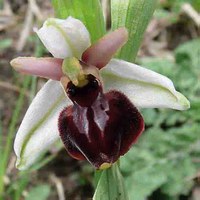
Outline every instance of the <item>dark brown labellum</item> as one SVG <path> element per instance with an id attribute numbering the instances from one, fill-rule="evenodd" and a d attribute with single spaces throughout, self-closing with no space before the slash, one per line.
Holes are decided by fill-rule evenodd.
<path id="1" fill-rule="evenodd" d="M 126 96 L 120 92 L 116 91 L 111 91 L 105 94 L 102 91 L 101 82 L 91 75 L 88 75 L 89 84 L 81 88 L 76 87 L 70 82 L 67 87 L 66 90 L 69 97 L 74 103 L 74 105 L 66 108 L 61 112 L 58 125 L 61 138 L 69 154 L 73 157 L 80 160 L 86 159 L 94 166 L 98 169 L 105 163 L 114 163 L 120 156 L 125 154 L 137 139 L 144 129 L 144 122 L 142 116 Z"/>

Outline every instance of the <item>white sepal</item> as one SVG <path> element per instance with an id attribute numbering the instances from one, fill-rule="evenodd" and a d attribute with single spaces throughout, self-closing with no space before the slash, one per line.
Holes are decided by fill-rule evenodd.
<path id="1" fill-rule="evenodd" d="M 184 110 L 189 108 L 190 104 L 188 100 L 180 93 L 176 91 L 172 82 L 169 78 L 145 68 L 132 63 L 116 59 L 112 59 L 106 67 L 101 70 L 101 74 L 103 79 L 105 90 L 108 91 L 114 89 L 122 92 L 133 102 L 136 107 L 147 108 L 170 108 L 180 110 Z"/>
<path id="2" fill-rule="evenodd" d="M 63 108 L 71 104 L 70 100 L 66 97 L 59 82 L 50 80 L 43 87 L 37 94 L 26 113 L 24 118 L 17 133 L 14 143 L 14 149 L 17 156 L 17 160 L 16 167 L 21 170 L 26 169 L 34 163 L 43 152 L 51 148 L 53 144 L 59 140 L 58 123 L 58 119 L 59 115 Z"/>
<path id="3" fill-rule="evenodd" d="M 81 58 L 82 54 L 90 45 L 91 44 L 90 39 L 90 35 L 87 29 L 83 23 L 79 20 L 71 17 L 66 18 L 68 19 L 62 20 L 64 19 L 51 18 L 45 21 L 42 28 L 41 28 L 37 31 L 36 32 L 43 43 L 47 49 L 55 58 L 59 58 L 64 59 L 68 57 L 75 57 L 79 59 Z"/>

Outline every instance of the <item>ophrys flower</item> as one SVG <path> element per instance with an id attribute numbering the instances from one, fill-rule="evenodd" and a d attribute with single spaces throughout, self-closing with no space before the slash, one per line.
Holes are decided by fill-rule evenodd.
<path id="1" fill-rule="evenodd" d="M 41 29 L 37 31 L 38 35 L 46 47 L 56 58 L 16 58 L 11 63 L 18 71 L 53 79 L 47 82 L 38 93 L 29 108 L 24 118 L 16 136 L 14 147 L 17 158 L 17 167 L 21 169 L 27 168 L 38 158 L 41 153 L 49 148 L 57 141 L 61 138 L 69 154 L 78 159 L 86 159 L 97 168 L 104 168 L 109 166 L 118 159 L 121 155 L 125 154 L 144 129 L 144 125 L 142 117 L 136 107 L 141 108 L 169 108 L 181 110 L 189 108 L 189 102 L 182 94 L 176 91 L 171 80 L 164 76 L 152 71 L 131 63 L 117 59 L 112 59 L 113 54 L 127 41 L 128 35 L 126 29 L 122 28 L 110 33 L 91 46 L 89 33 L 83 23 L 76 19 L 70 17 L 66 20 L 54 19 L 50 19 L 46 21 Z"/>

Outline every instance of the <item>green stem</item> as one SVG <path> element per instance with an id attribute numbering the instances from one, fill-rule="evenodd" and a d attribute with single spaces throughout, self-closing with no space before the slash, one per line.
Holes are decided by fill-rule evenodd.
<path id="1" fill-rule="evenodd" d="M 128 200 L 128 196 L 127 196 L 124 184 L 124 181 L 122 176 L 120 172 L 119 166 L 119 162 L 117 162 L 113 164 L 112 167 L 102 171 L 101 175 L 98 182 L 96 190 L 94 195 L 93 200 L 100 200 L 102 199 L 107 200 L 111 200 L 115 199 L 120 200 Z"/>
<path id="2" fill-rule="evenodd" d="M 96 188 L 100 179 L 102 174 L 102 170 L 95 170 L 94 175 L 94 184 L 95 188 Z"/>

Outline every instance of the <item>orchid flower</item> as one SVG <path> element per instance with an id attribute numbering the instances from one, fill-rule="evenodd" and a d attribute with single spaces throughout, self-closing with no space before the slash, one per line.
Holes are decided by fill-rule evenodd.
<path id="1" fill-rule="evenodd" d="M 120 156 L 125 154 L 137 139 L 144 129 L 144 122 L 138 108 L 168 108 L 180 110 L 188 109 L 190 105 L 188 100 L 180 93 L 176 91 L 171 80 L 164 76 L 140 66 L 123 60 L 112 58 L 116 51 L 124 45 L 129 37 L 126 28 L 120 28 L 106 35 L 98 41 L 91 45 L 89 32 L 82 22 L 69 16 L 66 20 L 53 18 L 49 19 L 44 23 L 43 27 L 36 31 L 39 37 L 45 46 L 55 58 L 44 58 L 22 57 L 17 58 L 11 61 L 11 65 L 18 71 L 23 73 L 35 75 L 50 79 L 37 94 L 27 111 L 16 135 L 14 144 L 14 148 L 17 158 L 16 166 L 20 169 L 26 169 L 32 165 L 39 157 L 43 152 L 51 148 L 55 143 L 61 139 L 68 153 L 73 157 L 79 160 L 88 160 L 96 169 L 103 169 L 111 166 Z"/>

